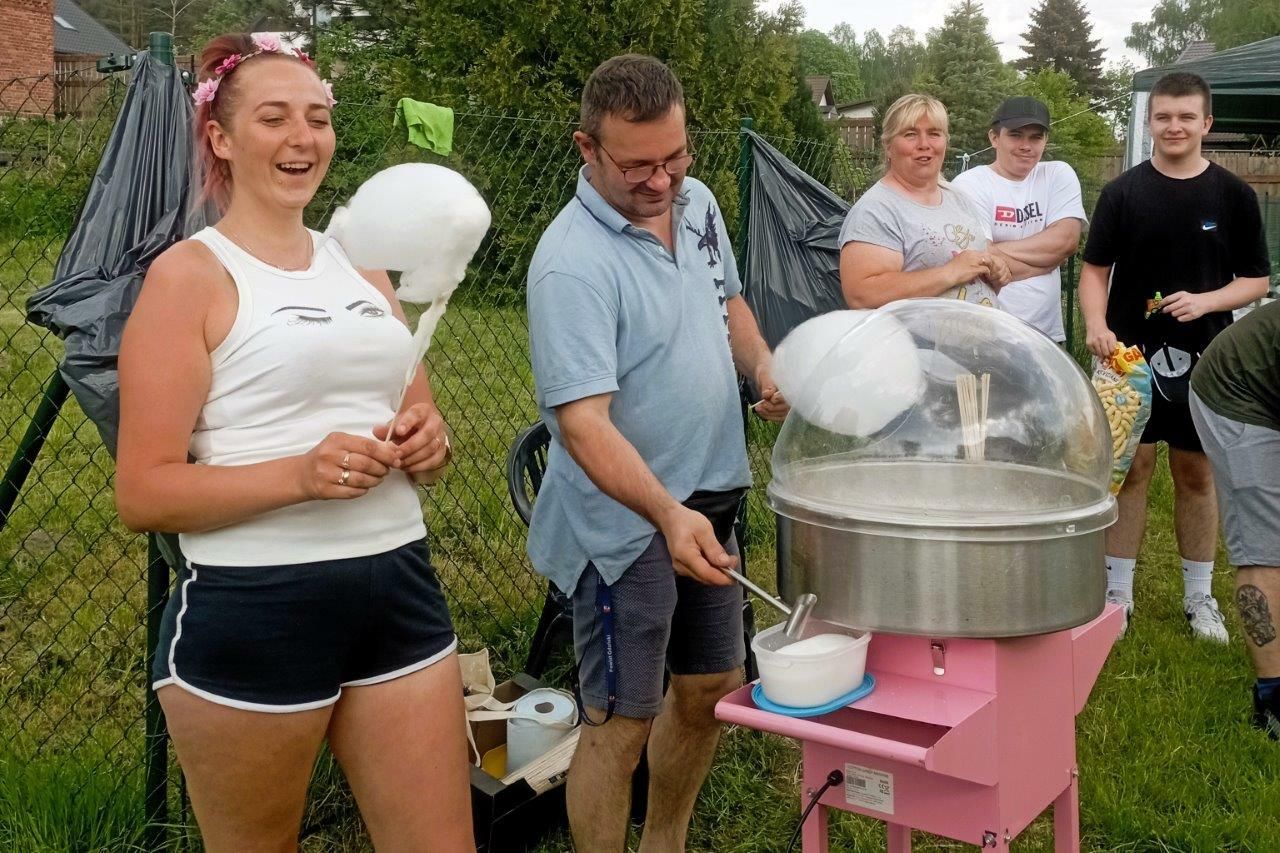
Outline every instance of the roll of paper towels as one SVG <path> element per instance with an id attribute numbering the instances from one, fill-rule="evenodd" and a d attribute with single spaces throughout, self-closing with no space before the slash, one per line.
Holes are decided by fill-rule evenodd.
<path id="1" fill-rule="evenodd" d="M 544 754 L 571 732 L 577 721 L 577 710 L 575 700 L 566 693 L 548 688 L 541 688 L 531 691 L 519 699 L 513 709 L 513 715 L 507 721 L 507 775 Z"/>

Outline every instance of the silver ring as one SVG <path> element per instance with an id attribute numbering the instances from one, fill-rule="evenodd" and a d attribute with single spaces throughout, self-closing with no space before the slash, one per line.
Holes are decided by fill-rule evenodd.
<path id="1" fill-rule="evenodd" d="M 350 452 L 346 452 L 339 466 L 345 471 L 351 467 L 349 463 L 351 453 Z"/>
<path id="2" fill-rule="evenodd" d="M 350 470 L 343 470 L 341 475 L 338 479 L 337 484 L 341 486 L 346 486 L 348 483 L 350 473 Z"/>

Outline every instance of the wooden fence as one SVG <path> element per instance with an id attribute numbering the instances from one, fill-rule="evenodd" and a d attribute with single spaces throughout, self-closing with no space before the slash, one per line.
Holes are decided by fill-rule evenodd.
<path id="1" fill-rule="evenodd" d="M 874 151 L 878 148 L 873 118 L 842 118 L 834 120 L 838 135 L 845 144 L 856 153 Z"/>

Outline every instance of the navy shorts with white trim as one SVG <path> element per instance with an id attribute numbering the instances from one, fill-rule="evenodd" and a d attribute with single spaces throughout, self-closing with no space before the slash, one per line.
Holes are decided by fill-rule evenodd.
<path id="1" fill-rule="evenodd" d="M 443 593 L 431 564 L 426 543 L 418 540 L 388 552 L 364 557 L 289 565 L 232 567 L 191 564 L 182 569 L 164 613 L 152 673 L 155 688 L 172 683 L 208 700 L 231 707 L 268 712 L 291 712 L 323 707 L 337 701 L 343 687 L 373 684 L 412 673 L 445 657 L 456 648 L 456 639 Z"/>

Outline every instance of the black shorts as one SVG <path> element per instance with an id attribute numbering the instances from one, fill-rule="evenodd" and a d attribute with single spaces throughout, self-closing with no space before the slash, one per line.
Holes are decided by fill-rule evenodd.
<path id="1" fill-rule="evenodd" d="M 1164 441 L 1169 447 L 1181 450 L 1203 452 L 1203 448 L 1191 416 L 1189 402 L 1170 402 L 1157 391 L 1153 395 L 1151 414 L 1140 439 L 1141 444 L 1153 444 Z"/>
<path id="2" fill-rule="evenodd" d="M 212 702 L 241 709 L 271 712 L 303 711 L 335 704 L 343 687 L 374 684 L 406 675 L 444 659 L 457 645 L 444 596 L 430 561 L 426 542 L 418 541 L 384 553 L 363 557 L 289 565 L 232 567 L 189 564 L 182 570 L 164 613 L 152 674 L 155 689 L 171 683 Z"/>

